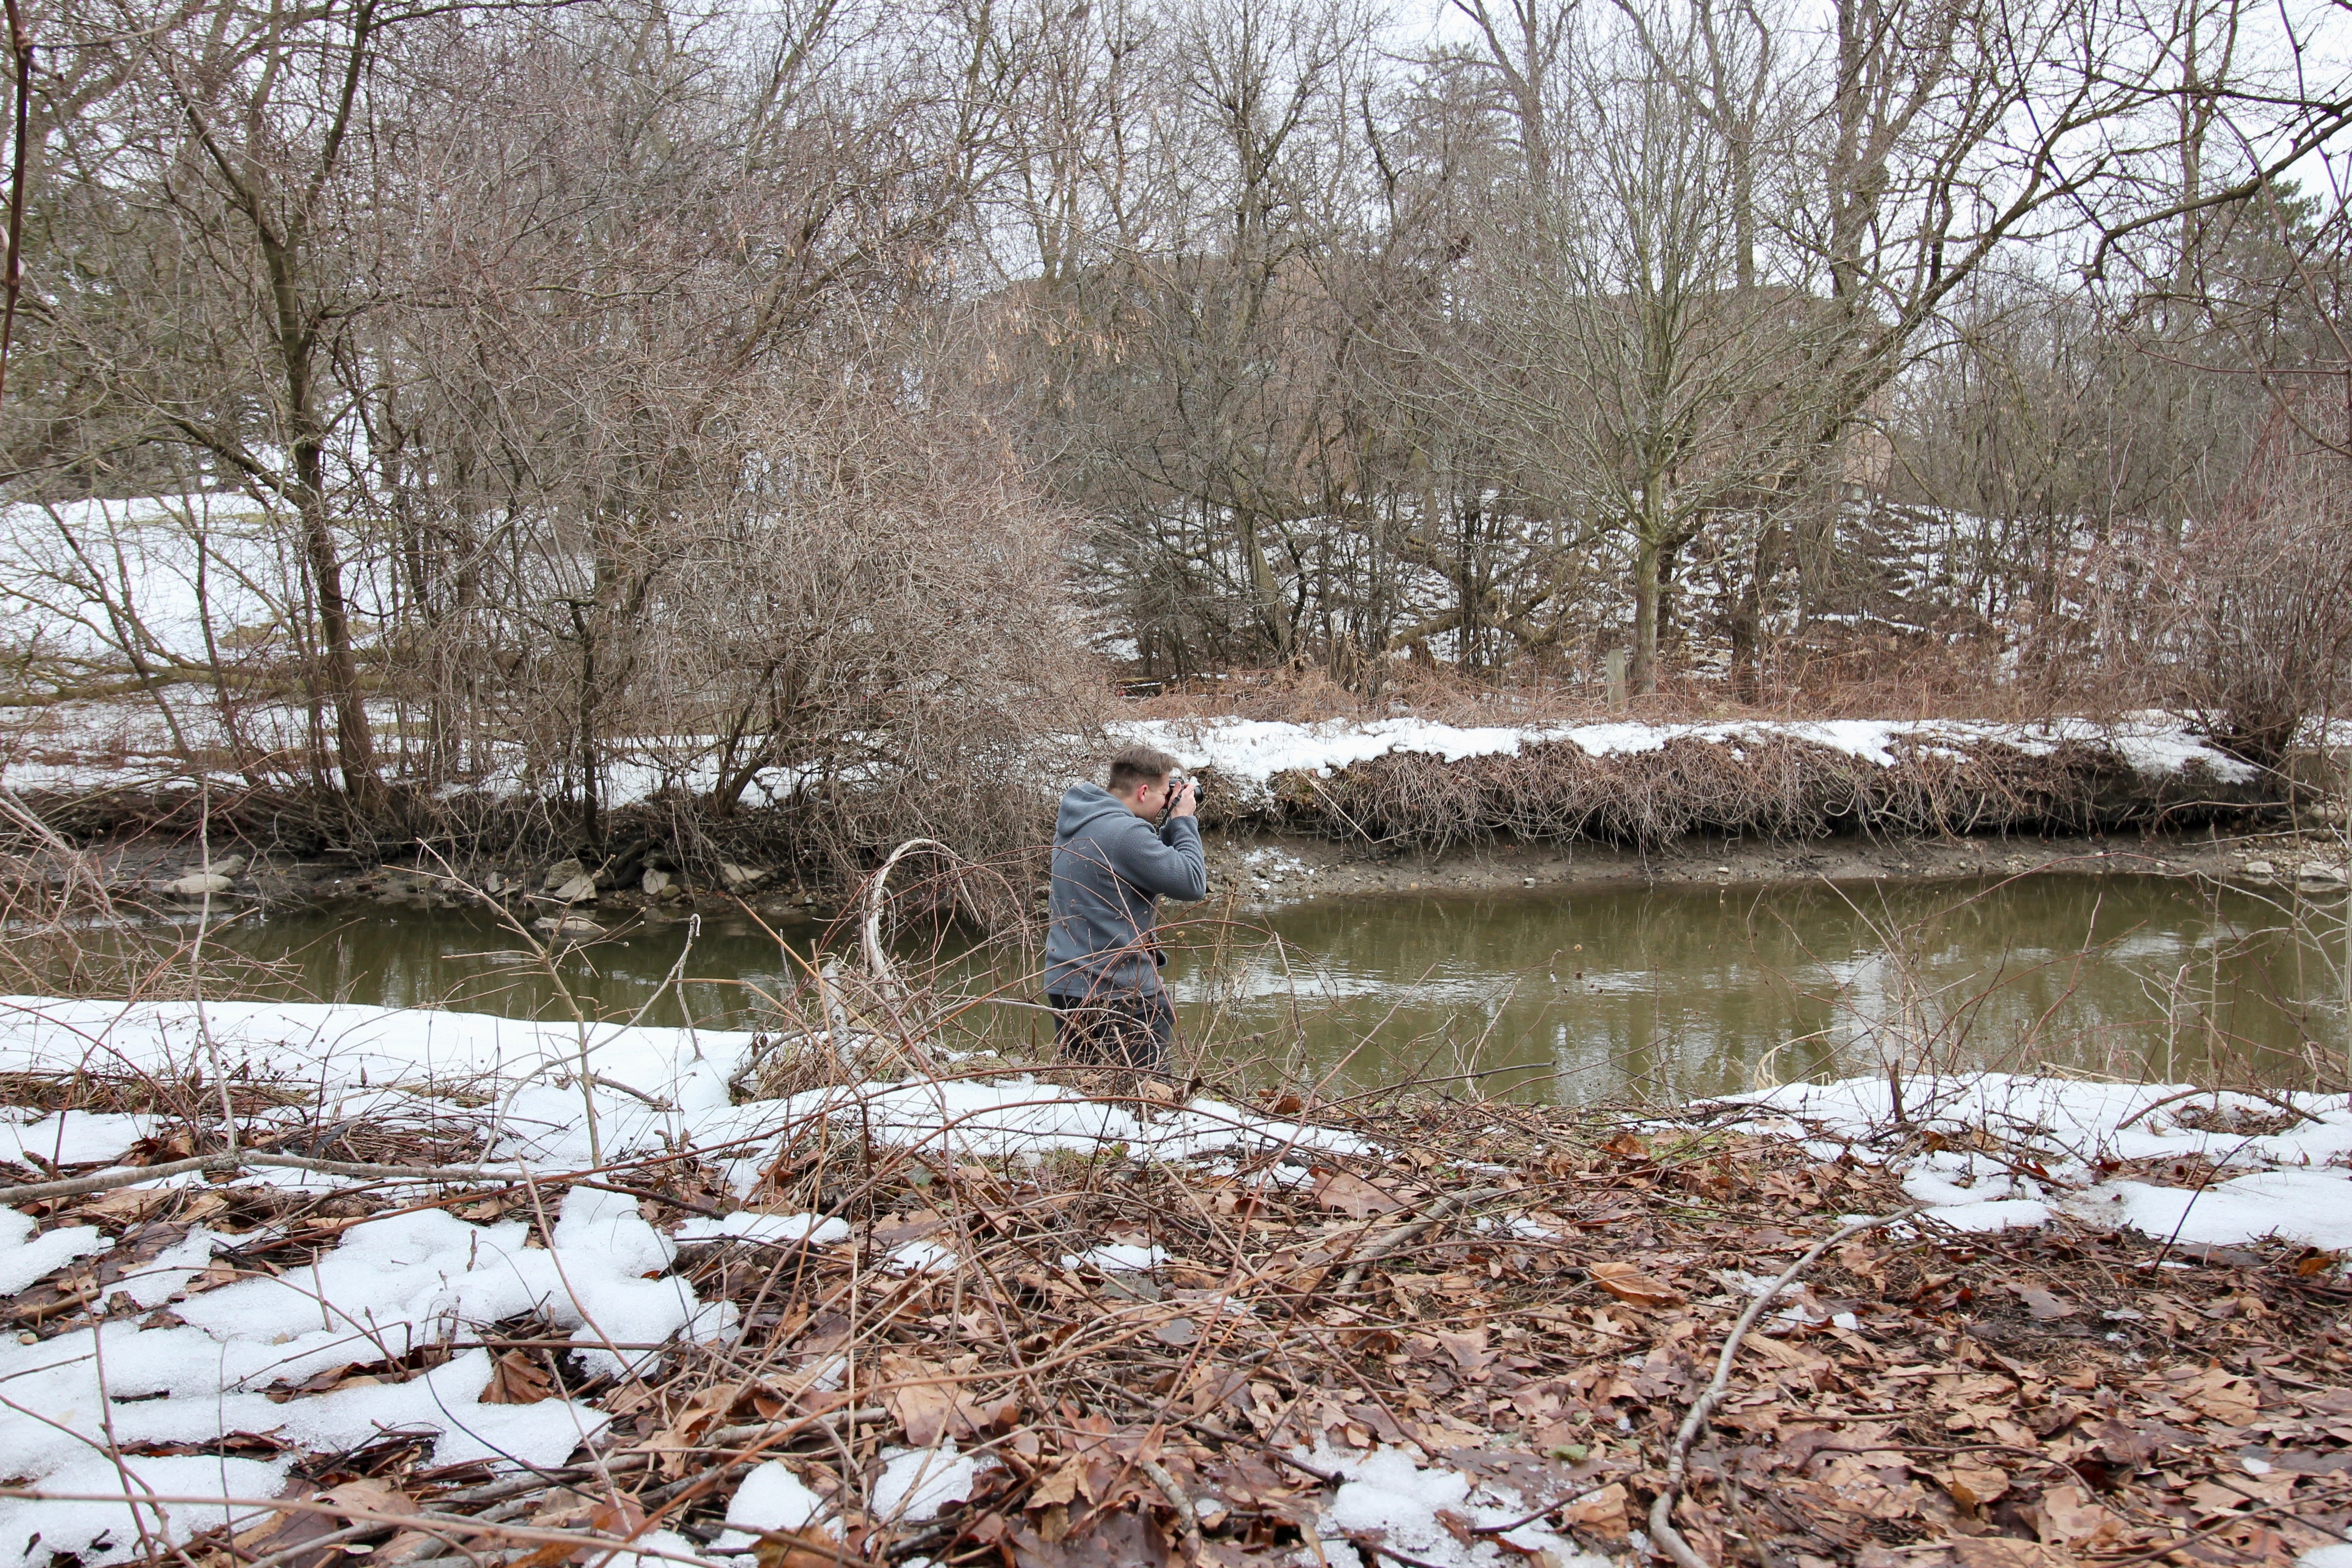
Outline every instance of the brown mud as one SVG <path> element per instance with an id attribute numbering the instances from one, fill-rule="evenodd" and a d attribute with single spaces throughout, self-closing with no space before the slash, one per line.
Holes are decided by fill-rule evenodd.
<path id="1" fill-rule="evenodd" d="M 1790 841 L 1693 835 L 1651 849 L 1588 842 L 1494 842 L 1436 852 L 1388 848 L 1302 834 L 1225 826 L 1205 835 L 1213 894 L 1258 905 L 1435 892 L 1474 894 L 1534 889 L 1811 882 L 1921 882 L 2043 873 L 2158 875 L 2323 889 L 2344 886 L 2347 864 L 2339 842 L 2283 826 L 2269 831 L 1948 837 L 1876 838 L 1853 835 Z M 794 884 L 788 872 L 753 866 L 754 879 L 735 889 L 698 885 L 682 872 L 650 894 L 641 874 L 563 903 L 547 885 L 549 867 L 530 861 L 453 868 L 429 855 L 359 867 L 345 859 L 243 854 L 222 845 L 212 864 L 234 868 L 215 901 L 225 910 L 252 900 L 280 909 L 373 900 L 408 908 L 477 904 L 486 885 L 517 909 L 562 910 L 607 922 L 634 913 L 654 918 L 733 908 L 739 897 L 771 921 L 797 925 L 831 920 L 843 909 L 838 889 Z M 91 853 L 124 890 L 191 908 L 198 899 L 172 890 L 205 865 L 193 845 L 147 836 L 91 847 Z"/>

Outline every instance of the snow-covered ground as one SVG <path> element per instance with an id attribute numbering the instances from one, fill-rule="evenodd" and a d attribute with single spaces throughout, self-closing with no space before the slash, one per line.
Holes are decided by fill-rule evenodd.
<path id="1" fill-rule="evenodd" d="M 477 1224 L 432 1209 L 353 1224 L 307 1274 L 254 1279 L 189 1293 L 216 1253 L 254 1242 L 196 1226 L 171 1248 L 113 1285 L 142 1309 L 170 1305 L 175 1324 L 121 1319 L 27 1344 L 0 1340 L 0 1474 L 26 1478 L 49 1494 L 122 1493 L 107 1446 L 212 1440 L 226 1431 L 271 1434 L 292 1451 L 270 1459 L 130 1458 L 133 1482 L 161 1496 L 276 1496 L 296 1453 L 352 1447 L 389 1429 L 437 1433 L 433 1461 L 558 1465 L 610 1418 L 575 1401 L 483 1405 L 494 1370 L 488 1352 L 464 1352 L 422 1379 L 273 1401 L 268 1391 L 538 1310 L 572 1336 L 589 1365 L 617 1373 L 650 1353 L 624 1347 L 718 1337 L 733 1327 L 734 1309 L 667 1272 L 678 1243 L 724 1235 L 838 1245 L 848 1227 L 819 1215 L 741 1214 L 660 1234 L 625 1195 L 576 1186 L 553 1203 L 551 1247 L 529 1246 L 520 1222 Z M 1066 1150 L 1139 1159 L 1361 1150 L 1360 1139 L 1202 1100 L 1150 1117 L 1026 1079 L 879 1083 L 730 1105 L 727 1085 L 753 1042 L 746 1034 L 639 1027 L 567 1028 L 479 1015 L 331 1005 L 121 1004 L 0 997 L 0 1070 L 144 1072 L 171 1077 L 226 1068 L 310 1093 L 254 1130 L 357 1124 L 473 1139 L 486 1180 L 549 1177 L 690 1148 L 708 1152 L 745 1193 L 787 1143 L 839 1117 L 880 1144 L 1023 1163 Z M 99 1563 L 138 1550 L 136 1524 L 121 1506 L 59 1500 L 0 1502 L 0 1568 L 72 1552 Z M 154 1128 L 146 1116 L 65 1111 L 0 1125 L 0 1158 L 67 1166 L 116 1160 Z M 34 1234 L 30 1216 L 0 1208 L 0 1290 L 16 1291 L 73 1259 L 106 1253 L 114 1243 L 91 1225 Z M 902 1465 L 908 1506 L 940 1503 L 950 1456 Z M 352 1184 L 347 1178 L 278 1168 L 240 1181 L 312 1190 Z M 952 1260 L 940 1247 L 917 1241 L 881 1260 L 885 1268 L 928 1269 Z M 177 1539 L 218 1521 L 220 1510 L 162 1504 Z M 207 1185 L 194 1172 L 147 1184 Z M 583 1061 L 597 1079 L 583 1097 L 576 1076 Z"/>
<path id="2" fill-rule="evenodd" d="M 1998 745 L 2039 756 L 2068 742 L 2107 748 L 2125 764 L 2153 777 L 2200 767 L 2221 783 L 2248 783 L 2256 772 L 2164 716 L 2150 714 L 2112 726 L 2075 721 L 2024 725 L 1955 720 L 1856 721 L 1759 721 L 1712 723 L 1457 726 L 1414 719 L 1307 724 L 1231 719 L 1121 721 L 1110 727 L 1114 742 L 1148 744 L 1168 751 L 1190 769 L 1207 769 L 1247 804 L 1263 804 L 1276 777 L 1288 772 L 1326 776 L 1358 763 L 1398 753 L 1432 756 L 1446 762 L 1517 753 L 1533 744 L 1569 743 L 1595 758 L 1652 752 L 1677 740 L 1725 746 L 1740 761 L 1748 748 L 1776 738 L 1802 741 L 1886 768 L 1913 748 L 1963 755 Z M 217 755 L 227 746 L 215 712 L 192 688 L 173 696 L 177 731 L 144 699 L 61 703 L 19 713 L 20 755 L 0 755 L 0 784 L 25 793 L 154 786 L 195 779 L 178 749 L 182 743 Z M 665 791 L 707 792 L 718 780 L 715 742 L 708 736 L 628 737 L 611 742 L 602 782 L 608 808 L 636 804 Z M 298 706 L 257 704 L 239 710 L 242 732 L 261 750 L 298 755 L 309 734 L 310 715 Z M 491 761 L 465 787 L 511 795 L 527 787 L 519 749 Z M 806 770 L 781 765 L 762 771 L 746 789 L 754 805 L 785 800 L 808 781 Z M 388 742 L 404 731 L 404 717 L 394 705 L 376 702 L 371 718 Z M 396 770 L 399 753 L 393 745 L 384 760 Z M 216 772 L 219 784 L 240 782 Z"/>
<path id="3" fill-rule="evenodd" d="M 2189 1245 L 2236 1245 L 2273 1236 L 2327 1251 L 2352 1250 L 2352 1107 L 2346 1096 L 2292 1092 L 2273 1097 L 2200 1091 L 2185 1085 L 2144 1085 L 1987 1073 L 1907 1080 L 1903 1110 L 1912 1131 L 1938 1133 L 1946 1148 L 1903 1156 L 1904 1186 L 1939 1223 L 1970 1232 L 2042 1226 L 2058 1215 Z M 1896 1128 L 1893 1089 L 1884 1078 L 1858 1078 L 1823 1085 L 1799 1083 L 1738 1098 L 1832 1150 L 1875 1163 Z M 2105 1174 L 2116 1163 L 2183 1162 L 2186 1173 L 2211 1165 L 2210 1179 L 2156 1184 Z"/>
<path id="4" fill-rule="evenodd" d="M 1738 757 L 1747 747 L 1777 738 L 1806 742 L 1884 767 L 1895 764 L 1899 748 L 1923 748 L 1963 754 L 1992 744 L 2045 755 L 2067 742 L 2110 747 L 2124 763 L 2147 774 L 2176 773 L 2200 765 L 2222 782 L 2248 782 L 2255 772 L 2162 715 L 2149 714 L 2107 727 L 2079 721 L 2023 724 L 1954 720 L 1863 721 L 1749 721 L 1711 723 L 1634 723 L 1462 727 L 1410 718 L 1307 724 L 1225 718 L 1125 721 L 1113 727 L 1120 740 L 1165 749 L 1190 768 L 1213 770 L 1218 779 L 1258 795 L 1282 773 L 1328 774 L 1355 763 L 1394 753 L 1434 756 L 1447 762 L 1518 752 L 1531 744 L 1569 743 L 1595 757 L 1654 752 L 1678 739 L 1727 746 Z"/>
<path id="5" fill-rule="evenodd" d="M 276 1277 L 211 1269 L 215 1254 L 254 1243 L 202 1226 L 111 1285 L 142 1311 L 30 1342 L 0 1340 L 0 1473 L 26 1478 L 48 1497 L 0 1503 L 0 1568 L 36 1565 L 59 1552 L 103 1563 L 138 1551 L 138 1528 L 121 1505 L 63 1498 L 121 1495 L 126 1480 L 162 1498 L 271 1498 L 300 1453 L 345 1449 L 391 1429 L 432 1435 L 434 1461 L 556 1467 L 611 1419 L 585 1402 L 482 1403 L 495 1371 L 488 1351 L 465 1350 L 423 1378 L 285 1396 L 315 1375 L 540 1312 L 594 1366 L 625 1373 L 667 1340 L 712 1340 L 733 1329 L 735 1310 L 668 1270 L 679 1243 L 719 1237 L 850 1245 L 849 1226 L 822 1215 L 739 1212 L 660 1232 L 625 1194 L 575 1185 L 550 1202 L 550 1247 L 529 1245 L 527 1226 L 424 1209 L 352 1223 L 310 1268 Z M 1113 1162 L 1272 1157 L 1304 1172 L 1316 1152 L 1378 1153 L 1364 1138 L 1203 1099 L 1144 1115 L 1023 1076 L 870 1083 L 734 1105 L 727 1087 L 753 1042 L 742 1033 L 533 1024 L 479 1015 L 330 1005 L 139 1004 L 0 997 L 0 1071 L 239 1072 L 306 1092 L 251 1130 L 406 1126 L 477 1154 L 486 1179 L 549 1179 L 633 1159 L 698 1150 L 745 1195 L 785 1148 L 832 1121 L 887 1146 L 1024 1163 L 1070 1151 Z M 2164 1087 L 1980 1075 L 1907 1082 L 1901 1138 L 1885 1079 L 1791 1085 L 1739 1099 L 1748 1124 L 1803 1140 L 1821 1155 L 1900 1162 L 1904 1185 L 1939 1223 L 1974 1231 L 2073 1219 L 2187 1243 L 2241 1244 L 2273 1236 L 2331 1250 L 2352 1247 L 2352 1111 L 2342 1097 L 2282 1096 L 2303 1118 L 2291 1126 L 2273 1100 Z M 1499 1563 L 1493 1548 L 1452 1545 L 1438 1513 L 1453 1508 L 1485 1524 L 1518 1517 L 1514 1500 L 1456 1471 L 1380 1450 L 1327 1459 L 1348 1478 L 1329 1509 L 1329 1529 L 1369 1528 L 1448 1568 Z M 0 1159 L 79 1167 L 118 1159 L 155 1128 L 147 1116 L 65 1111 L 0 1123 Z M 0 1208 L 0 1291 L 114 1246 L 97 1225 L 64 1225 L 36 1236 L 30 1216 Z M 891 1457 L 876 1492 L 912 1520 L 970 1490 L 975 1461 L 943 1444 Z M 806 1523 L 811 1494 L 781 1470 L 747 1484 L 729 1517 L 739 1532 Z M 112 1458 L 123 1448 L 214 1441 L 227 1431 L 273 1435 L 288 1449 L 271 1458 Z M 146 1527 L 181 1540 L 220 1518 L 219 1506 L 159 1502 L 143 1511 Z M 2117 1176 L 2116 1161 L 2216 1167 L 2204 1185 Z M 915 1241 L 874 1259 L 884 1270 L 923 1271 L 952 1261 L 939 1243 Z M 1152 1268 L 1150 1249 L 1107 1237 L 1082 1259 L 1099 1268 Z M 317 1190 L 352 1177 L 265 1168 L 237 1181 Z M 1571 1557 L 1572 1544 L 1536 1529 L 1520 1544 Z M 689 1556 L 690 1543 L 663 1536 L 650 1544 Z M 156 1183 L 211 1187 L 194 1172 Z M 1920 1152 L 1920 1129 L 1943 1147 Z"/>

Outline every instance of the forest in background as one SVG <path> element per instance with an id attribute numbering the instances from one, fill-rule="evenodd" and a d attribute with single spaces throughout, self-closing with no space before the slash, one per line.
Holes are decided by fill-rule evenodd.
<path id="1" fill-rule="evenodd" d="M 2247 760 L 2274 765 L 2334 699 L 2352 643 L 2352 353 L 2344 335 L 2352 6 L 2137 0 L 1459 0 L 1437 17 L 1304 0 L 807 0 L 736 10 L 611 0 L 467 5 L 351 0 L 152 8 L 76 0 L 31 6 L 22 287 L 0 432 L 8 500 L 6 699 L 20 714 L 133 704 L 190 763 L 394 819 L 462 790 L 519 784 L 593 843 L 615 772 L 651 736 L 694 751 L 693 810 L 724 819 L 762 782 L 846 841 L 928 833 L 978 848 L 1034 837 L 1028 778 L 1113 710 L 1111 676 L 1195 710 L 1252 679 L 1360 712 L 1444 700 L 1528 715 L 1596 704 L 1613 652 L 1643 711 L 1826 712 L 1893 700 L 1965 714 L 2174 709 Z"/>

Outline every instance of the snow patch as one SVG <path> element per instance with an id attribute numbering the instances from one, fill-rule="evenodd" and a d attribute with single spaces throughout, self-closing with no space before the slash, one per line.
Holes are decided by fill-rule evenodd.
<path id="1" fill-rule="evenodd" d="M 810 1526 L 827 1511 L 827 1504 L 781 1460 L 771 1460 L 752 1471 L 743 1481 L 730 1504 L 725 1519 L 726 1530 L 714 1541 L 711 1551 L 720 1553 L 750 1552 L 760 1532 L 800 1531 Z"/>
<path id="2" fill-rule="evenodd" d="M 1394 753 L 1433 756 L 1449 763 L 1489 755 L 1517 755 L 1528 744 L 1571 744 L 1593 757 L 1650 752 L 1679 739 L 1730 746 L 1737 752 L 1775 739 L 1804 741 L 1886 768 L 1898 761 L 1898 747 L 1923 747 L 1959 755 L 1995 743 L 2045 755 L 2067 742 L 2106 746 L 2132 768 L 2147 774 L 2174 774 L 2200 765 L 2222 782 L 2247 783 L 2257 771 L 2210 745 L 2166 716 L 2150 714 L 2106 726 L 2074 720 L 2026 725 L 1952 720 L 1899 721 L 1754 721 L 1722 723 L 1650 724 L 1624 722 L 1539 726 L 1457 726 L 1409 718 L 1308 724 L 1235 719 L 1128 721 L 1110 726 L 1117 739 L 1169 751 L 1189 770 L 1210 769 L 1254 799 L 1263 797 L 1272 779 L 1286 772 L 1325 776 L 1355 763 Z"/>

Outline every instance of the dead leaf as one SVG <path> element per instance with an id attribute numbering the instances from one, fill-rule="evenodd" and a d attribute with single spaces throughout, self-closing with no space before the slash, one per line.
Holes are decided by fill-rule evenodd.
<path id="1" fill-rule="evenodd" d="M 2023 1287 L 2017 1292 L 2032 1318 L 2040 1321 L 2053 1321 L 2074 1315 L 2077 1310 L 2074 1304 L 2040 1287 Z"/>
<path id="2" fill-rule="evenodd" d="M 923 1448 L 934 1447 L 952 1419 L 955 1400 L 946 1389 L 936 1384 L 895 1385 L 881 1395 L 883 1405 L 900 1426 L 909 1447 Z"/>
<path id="3" fill-rule="evenodd" d="M 280 1513 L 275 1525 L 253 1539 L 250 1548 L 257 1556 L 299 1552 L 287 1560 L 286 1568 L 317 1568 L 343 1556 L 340 1544 L 299 1552 L 304 1543 L 343 1530 L 362 1519 L 334 1512 Z M 416 1505 L 406 1496 L 373 1480 L 356 1480 L 310 1496 L 310 1500 L 368 1513 L 397 1515 L 414 1513 Z"/>
<path id="4" fill-rule="evenodd" d="M 2109 1417 L 2101 1426 L 2096 1435 L 2097 1451 L 2108 1463 L 2136 1468 L 2150 1460 L 2163 1445 L 2163 1438 L 2156 1432 L 2129 1425 L 2115 1417 Z"/>
<path id="5" fill-rule="evenodd" d="M 2047 1488 L 2040 1502 L 2040 1532 L 2043 1544 L 2080 1548 L 2105 1548 L 2121 1540 L 2123 1533 L 2123 1522 L 2110 1510 L 2090 1500 L 2081 1487 L 2069 1485 Z"/>
<path id="6" fill-rule="evenodd" d="M 1070 1503 L 1076 1496 L 1082 1468 L 1081 1460 L 1066 1458 L 1058 1468 L 1031 1488 L 1025 1506 L 1032 1510 Z"/>
<path id="7" fill-rule="evenodd" d="M 1598 1491 L 1571 1501 L 1559 1513 L 1566 1525 L 1586 1530 L 1611 1540 L 1622 1539 L 1628 1532 L 1627 1489 L 1622 1483 L 1612 1483 Z"/>
<path id="8" fill-rule="evenodd" d="M 488 1405 L 531 1405 L 553 1396 L 557 1391 L 551 1378 L 533 1363 L 526 1352 L 516 1350 L 507 1352 L 498 1359 L 489 1383 L 478 1401 Z"/>
<path id="9" fill-rule="evenodd" d="M 1395 1212 L 1405 1206 L 1401 1201 L 1371 1184 L 1342 1170 L 1318 1168 L 1313 1173 L 1315 1199 L 1318 1206 L 1360 1219 Z"/>
<path id="10" fill-rule="evenodd" d="M 667 1425 L 640 1446 L 657 1456 L 663 1474 L 672 1479 L 683 1475 L 689 1455 L 698 1447 L 705 1433 L 721 1421 L 741 1394 L 742 1384 L 724 1383 L 697 1394 Z"/>
<path id="11" fill-rule="evenodd" d="M 648 1523 L 645 1511 L 633 1498 L 623 1496 L 614 1501 L 600 1503 L 590 1512 L 588 1529 L 594 1534 L 616 1541 L 633 1540 L 646 1531 Z M 617 1559 L 619 1553 L 599 1548 L 583 1546 L 570 1553 L 572 1560 L 591 1565 L 610 1563 Z"/>
<path id="12" fill-rule="evenodd" d="M 845 1560 L 841 1545 L 821 1528 L 810 1527 L 795 1531 L 762 1531 L 752 1550 L 758 1568 L 836 1568 Z"/>
<path id="13" fill-rule="evenodd" d="M 226 1198 L 218 1193 L 188 1191 L 183 1188 L 124 1188 L 89 1197 L 73 1205 L 76 1217 L 103 1225 L 130 1226 L 181 1205 L 175 1217 L 191 1221 L 219 1212 L 226 1206 Z"/>
<path id="14" fill-rule="evenodd" d="M 1964 1508 L 1979 1509 L 1997 1500 L 2008 1490 L 2011 1479 L 2007 1473 L 1996 1468 L 1959 1462 L 1953 1465 L 1940 1482 L 1949 1496 Z"/>
<path id="15" fill-rule="evenodd" d="M 976 1405 L 948 1371 L 913 1356 L 888 1354 L 880 1359 L 882 1380 L 879 1401 L 903 1428 L 910 1447 L 933 1447 L 942 1434 L 964 1440 L 993 1423 L 996 1415 Z"/>
<path id="16" fill-rule="evenodd" d="M 2259 1415 L 2259 1393 L 2251 1383 L 2216 1369 L 2208 1371 L 2180 1392 L 2186 1403 L 2202 1414 L 2232 1426 L 2245 1426 Z"/>
<path id="17" fill-rule="evenodd" d="M 1782 1368 L 1818 1373 L 1828 1370 L 1832 1364 L 1827 1358 L 1784 1341 L 1751 1331 L 1743 1342 L 1743 1348 Z"/>
<path id="18" fill-rule="evenodd" d="M 1667 1284 L 1627 1263 L 1603 1260 L 1589 1266 L 1589 1274 L 1609 1294 L 1633 1304 L 1658 1307 L 1678 1303 L 1684 1299 Z"/>
<path id="19" fill-rule="evenodd" d="M 1956 1540 L 1949 1544 L 1957 1568 L 2074 1568 L 2074 1560 L 2065 1552 L 2053 1547 L 2013 1538 L 1990 1536 Z"/>
<path id="20" fill-rule="evenodd" d="M 1466 1373 L 1481 1372 L 1490 1363 L 1492 1357 L 1486 1347 L 1486 1333 L 1483 1326 L 1465 1331 L 1435 1331 L 1433 1336 L 1445 1350 L 1460 1369 Z"/>
<path id="21" fill-rule="evenodd" d="M 1173 1347 L 1181 1348 L 1194 1343 L 1198 1338 L 1197 1326 L 1190 1317 L 1180 1317 L 1159 1323 L 1152 1330 L 1153 1337 L 1164 1344 Z"/>

